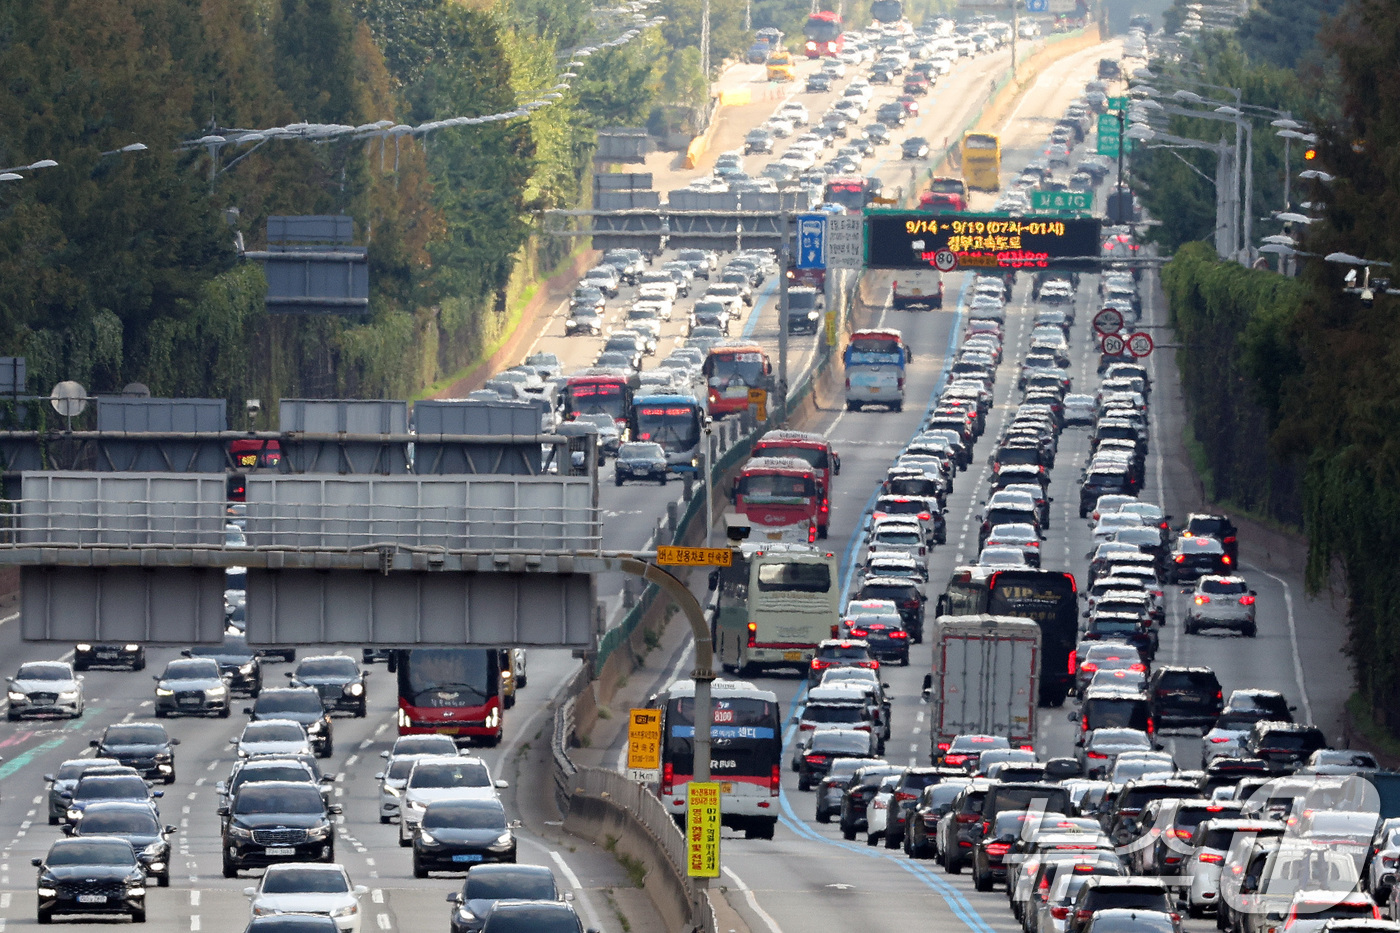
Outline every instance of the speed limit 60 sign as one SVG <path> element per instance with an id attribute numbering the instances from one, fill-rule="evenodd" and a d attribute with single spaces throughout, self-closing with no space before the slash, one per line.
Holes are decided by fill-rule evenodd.
<path id="1" fill-rule="evenodd" d="M 1124 338 L 1116 334 L 1110 333 L 1103 336 L 1101 344 L 1101 348 L 1104 355 L 1109 356 L 1119 356 L 1124 354 L 1126 347 L 1126 342 Z"/>
<path id="2" fill-rule="evenodd" d="M 1127 351 L 1135 358 L 1143 358 L 1149 356 L 1154 348 L 1154 343 L 1149 333 L 1139 331 L 1133 333 L 1126 338 Z"/>

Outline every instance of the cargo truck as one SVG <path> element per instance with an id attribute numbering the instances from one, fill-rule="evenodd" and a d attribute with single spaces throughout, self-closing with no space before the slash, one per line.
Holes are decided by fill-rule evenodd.
<path id="1" fill-rule="evenodd" d="M 981 614 L 964 616 L 938 616 L 934 627 L 932 672 L 925 677 L 925 695 L 930 703 L 930 758 L 935 764 L 956 736 L 963 734 L 981 734 L 1007 737 L 1012 748 L 1035 750 L 1041 655 L 1041 629 L 1035 622 L 1022 618 Z"/>

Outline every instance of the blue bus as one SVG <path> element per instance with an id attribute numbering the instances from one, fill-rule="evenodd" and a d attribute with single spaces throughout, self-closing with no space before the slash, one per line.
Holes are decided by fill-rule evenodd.
<path id="1" fill-rule="evenodd" d="M 703 423 L 706 416 L 701 402 L 694 397 L 681 394 L 639 395 L 633 399 L 630 420 L 630 440 L 659 443 L 665 452 L 670 471 L 678 473 L 698 473 Z"/>
<path id="2" fill-rule="evenodd" d="M 905 368 L 912 355 L 903 343 L 901 331 L 892 329 L 865 329 L 852 334 L 843 356 L 845 371 L 845 393 L 847 410 L 857 410 L 868 404 L 882 406 L 894 411 L 900 411 L 904 400 Z"/>

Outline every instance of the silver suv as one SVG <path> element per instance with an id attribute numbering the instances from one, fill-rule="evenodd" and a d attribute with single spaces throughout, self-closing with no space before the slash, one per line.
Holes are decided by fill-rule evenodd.
<path id="1" fill-rule="evenodd" d="M 1241 576 L 1206 575 L 1199 578 L 1188 609 L 1184 627 L 1188 634 L 1211 628 L 1227 628 L 1252 638 L 1256 636 L 1256 594 Z"/>

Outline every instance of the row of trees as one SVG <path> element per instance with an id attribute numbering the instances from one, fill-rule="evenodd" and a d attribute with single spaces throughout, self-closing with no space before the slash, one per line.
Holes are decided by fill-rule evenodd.
<path id="1" fill-rule="evenodd" d="M 1309 184 L 1294 199 L 1308 202 L 1317 220 L 1300 231 L 1297 279 L 1216 262 L 1206 243 L 1180 247 L 1163 276 L 1184 348 L 1179 356 L 1198 434 L 1219 478 L 1237 470 L 1229 494 L 1238 502 L 1284 519 L 1300 518 L 1310 540 L 1309 584 L 1323 588 L 1340 572 L 1350 598 L 1348 644 L 1362 696 L 1381 722 L 1400 732 L 1400 577 L 1394 570 L 1400 546 L 1400 365 L 1400 333 L 1394 325 L 1398 299 L 1379 289 L 1370 303 L 1346 288 L 1346 266 L 1319 258 L 1338 251 L 1400 266 L 1400 109 L 1400 7 L 1389 0 L 1296 3 L 1291 0 L 1265 0 L 1241 28 L 1237 79 L 1211 81 L 1238 87 L 1257 77 L 1255 104 L 1292 110 L 1319 132 L 1317 166 L 1334 178 Z M 1170 208 L 1172 193 L 1185 205 L 1193 196 L 1155 155 L 1133 163 L 1164 223 L 1162 240 L 1170 245 L 1203 235 L 1186 211 L 1184 225 Z M 1236 67 L 1221 37 L 1206 37 L 1197 60 L 1211 68 Z M 1314 41 L 1297 41 L 1297 22 L 1320 21 Z M 1201 435 L 1209 420 L 1228 417 L 1230 428 Z M 1242 449 L 1252 440 L 1267 457 Z M 1391 266 L 1373 266 L 1375 276 L 1387 275 Z M 1229 71 L 1209 70 L 1202 73 L 1224 78 Z"/>

